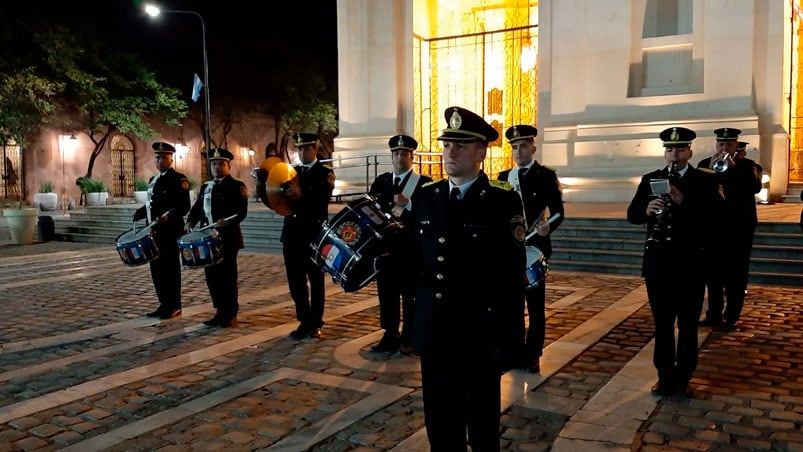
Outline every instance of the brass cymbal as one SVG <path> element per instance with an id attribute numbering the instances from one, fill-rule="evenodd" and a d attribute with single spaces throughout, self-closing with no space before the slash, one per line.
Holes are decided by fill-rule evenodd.
<path id="1" fill-rule="evenodd" d="M 261 170 L 265 170 L 265 173 L 268 174 L 273 166 L 277 163 L 283 162 L 281 158 L 276 156 L 272 156 L 265 159 L 260 163 L 259 167 Z"/>
<path id="2" fill-rule="evenodd" d="M 273 163 L 269 171 L 266 189 L 269 207 L 281 215 L 286 216 L 291 213 L 291 205 L 295 200 L 299 199 L 301 194 L 297 172 L 293 167 L 285 162 L 280 161 Z"/>

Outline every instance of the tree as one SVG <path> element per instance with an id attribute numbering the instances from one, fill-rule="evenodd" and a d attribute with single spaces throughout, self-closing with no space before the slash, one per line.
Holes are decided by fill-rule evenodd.
<path id="1" fill-rule="evenodd" d="M 10 140 L 16 141 L 20 146 L 39 126 L 52 120 L 57 107 L 54 97 L 62 87 L 60 84 L 54 83 L 34 73 L 31 67 L 20 72 L 8 74 L 0 73 L 0 142 L 4 143 Z"/>
<path id="2" fill-rule="evenodd" d="M 91 177 L 95 161 L 102 152 L 113 133 L 132 133 L 143 141 L 155 137 L 156 133 L 148 121 L 157 120 L 169 126 L 177 126 L 186 113 L 187 105 L 179 96 L 178 90 L 160 84 L 153 73 L 147 70 L 135 55 L 105 47 L 102 41 L 85 39 L 61 26 L 54 26 L 36 35 L 35 39 L 44 55 L 45 64 L 42 69 L 53 79 L 64 85 L 64 93 L 59 99 L 62 126 L 86 133 L 94 145 L 88 163 L 86 177 Z"/>

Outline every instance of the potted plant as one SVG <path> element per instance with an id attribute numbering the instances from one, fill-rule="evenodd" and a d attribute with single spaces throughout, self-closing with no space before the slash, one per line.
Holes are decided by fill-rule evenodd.
<path id="1" fill-rule="evenodd" d="M 137 176 L 134 181 L 134 199 L 137 204 L 143 204 L 147 199 L 147 192 L 149 185 L 148 181 Z"/>
<path id="2" fill-rule="evenodd" d="M 86 194 L 86 202 L 87 206 L 101 206 L 106 204 L 108 197 L 108 190 L 103 181 L 99 179 L 95 179 L 87 177 L 84 177 L 80 179 L 81 190 Z"/>
<path id="3" fill-rule="evenodd" d="M 55 210 L 58 205 L 58 194 L 53 191 L 53 181 L 39 181 L 38 193 L 34 193 L 34 205 L 38 206 L 43 211 Z"/>

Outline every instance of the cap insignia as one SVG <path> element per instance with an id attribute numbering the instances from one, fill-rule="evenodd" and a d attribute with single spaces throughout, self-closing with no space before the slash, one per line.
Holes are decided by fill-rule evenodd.
<path id="1" fill-rule="evenodd" d="M 677 128 L 673 128 L 670 136 L 670 140 L 673 141 L 678 141 L 680 137 L 679 138 L 679 133 L 677 132 Z"/>
<path id="2" fill-rule="evenodd" d="M 516 138 L 520 136 L 520 132 L 519 132 L 517 127 L 515 126 L 514 126 L 511 132 L 512 138 Z"/>
<path id="3" fill-rule="evenodd" d="M 460 128 L 462 124 L 462 119 L 457 109 L 454 109 L 454 110 L 449 120 L 449 124 L 450 128 L 455 129 L 460 129 Z"/>
<path id="4" fill-rule="evenodd" d="M 402 136 L 399 136 L 397 140 L 397 146 L 404 146 L 404 140 Z"/>
<path id="5" fill-rule="evenodd" d="M 214 158 L 218 158 L 221 157 L 219 150 L 215 150 L 214 154 L 213 155 Z"/>

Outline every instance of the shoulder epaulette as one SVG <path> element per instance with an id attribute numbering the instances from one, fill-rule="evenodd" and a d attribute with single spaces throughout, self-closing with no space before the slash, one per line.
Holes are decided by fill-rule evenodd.
<path id="1" fill-rule="evenodd" d="M 513 188 L 512 184 L 506 181 L 492 180 L 489 181 L 489 182 L 491 186 L 502 189 L 508 191 L 512 190 Z"/>
<path id="2" fill-rule="evenodd" d="M 328 163 L 323 163 L 323 166 L 329 169 L 329 170 L 333 170 L 333 165 L 332 167 L 331 163 L 327 162 Z"/>
<path id="3" fill-rule="evenodd" d="M 715 171 L 709 168 L 703 167 L 698 167 L 697 169 L 704 172 L 712 174 L 716 173 L 715 172 Z"/>
<path id="4" fill-rule="evenodd" d="M 556 172 L 556 169 L 554 167 L 546 165 L 541 165 L 545 168 L 551 171 Z"/>
<path id="5" fill-rule="evenodd" d="M 420 187 L 427 187 L 431 185 L 435 184 L 440 181 L 438 181 L 432 180 L 434 181 L 427 182 L 421 185 L 423 186 Z"/>

